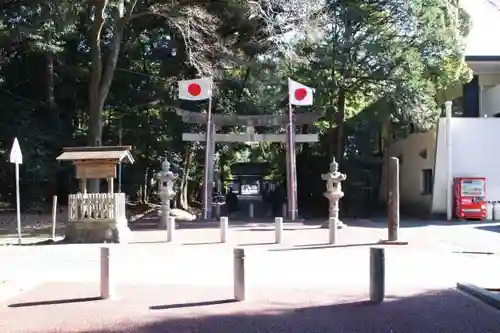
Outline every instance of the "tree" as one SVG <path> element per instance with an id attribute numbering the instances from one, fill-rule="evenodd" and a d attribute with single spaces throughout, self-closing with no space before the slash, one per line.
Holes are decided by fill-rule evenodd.
<path id="1" fill-rule="evenodd" d="M 146 4 L 135 0 L 131 1 L 119 0 L 113 1 L 103 0 L 88 3 L 88 12 L 93 12 L 94 16 L 89 39 L 89 48 L 91 56 L 91 64 L 89 86 L 89 137 L 91 145 L 101 145 L 102 137 L 102 114 L 105 102 L 109 93 L 122 43 L 127 26 L 137 19 L 146 18 L 155 21 L 157 28 L 161 26 L 166 29 L 171 41 L 177 52 L 182 53 L 190 66 L 194 70 L 193 74 L 204 75 L 214 74 L 214 68 L 220 55 L 231 54 L 241 38 L 232 31 L 223 30 L 229 27 L 221 19 L 243 19 L 248 25 L 268 22 L 269 30 L 274 30 L 273 11 L 277 11 L 277 15 L 283 15 L 289 12 L 281 1 L 265 1 L 263 7 L 252 1 L 231 1 L 223 5 L 211 2 L 187 1 L 174 1 L 170 2 L 156 1 Z M 103 54 L 101 39 L 105 36 L 109 40 L 106 58 Z M 137 24 L 130 38 L 141 32 L 141 24 Z M 265 32 L 254 28 L 251 34 L 264 34 Z"/>
<path id="2" fill-rule="evenodd" d="M 330 126 L 330 154 L 335 153 L 337 160 L 341 161 L 344 157 L 345 138 L 344 133 L 344 124 L 348 106 L 362 97 L 364 102 L 351 112 L 348 117 L 379 98 L 386 96 L 395 103 L 400 114 L 412 117 L 421 125 L 435 114 L 436 106 L 431 102 L 437 91 L 464 79 L 462 62 L 464 49 L 464 38 L 468 32 L 468 16 L 459 6 L 457 1 L 452 3 L 444 0 L 419 0 L 405 1 L 391 0 L 371 1 L 329 0 L 328 5 L 328 14 L 332 23 L 322 30 L 323 37 L 318 41 L 303 40 L 301 44 L 301 56 L 311 60 L 301 69 L 301 75 L 315 77 L 317 81 L 311 84 L 317 86 L 323 101 L 331 105 L 327 110 Z"/>

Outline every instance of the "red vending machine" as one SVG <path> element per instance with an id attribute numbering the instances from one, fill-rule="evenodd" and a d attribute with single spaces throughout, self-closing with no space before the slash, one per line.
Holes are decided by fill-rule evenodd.
<path id="1" fill-rule="evenodd" d="M 486 217 L 486 196 L 485 187 L 486 179 L 483 177 L 461 177 L 454 179 L 454 192 L 455 212 L 457 219 L 479 219 L 484 220 Z"/>

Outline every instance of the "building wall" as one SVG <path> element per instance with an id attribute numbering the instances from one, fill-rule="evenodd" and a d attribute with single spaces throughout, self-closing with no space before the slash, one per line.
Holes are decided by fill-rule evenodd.
<path id="1" fill-rule="evenodd" d="M 499 113 L 500 113 L 500 85 L 493 86 L 485 87 L 483 89 L 482 102 L 480 116 L 486 116 L 491 117 Z"/>
<path id="2" fill-rule="evenodd" d="M 500 155 L 496 148 L 496 142 L 500 141 L 500 118 L 488 118 L 451 118 L 452 174 L 453 177 L 486 177 L 486 188 L 487 200 L 496 201 L 500 201 Z M 447 177 L 446 173 L 447 163 L 446 134 L 445 119 L 441 118 L 438 126 L 437 143 L 437 149 L 434 182 L 432 213 L 446 213 L 446 203 Z"/>
<path id="3" fill-rule="evenodd" d="M 401 210 L 410 213 L 420 215 L 425 215 L 429 214 L 432 204 L 432 193 L 424 193 L 424 187 L 423 170 L 430 169 L 432 173 L 434 169 L 436 138 L 436 131 L 432 130 L 425 133 L 416 133 L 411 135 L 405 139 L 397 141 L 390 146 L 388 150 L 389 157 L 396 157 L 400 158 L 400 202 Z M 382 178 L 381 194 L 382 201 L 385 201 L 386 186 L 386 176 L 384 171 Z M 383 170 L 387 170 L 385 166 Z"/>

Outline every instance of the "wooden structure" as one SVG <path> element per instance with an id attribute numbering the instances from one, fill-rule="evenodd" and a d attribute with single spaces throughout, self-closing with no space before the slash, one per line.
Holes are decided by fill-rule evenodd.
<path id="1" fill-rule="evenodd" d="M 62 153 L 56 160 L 63 161 L 72 161 L 76 168 L 76 177 L 79 181 L 80 193 L 70 194 L 68 202 L 68 224 L 66 230 L 66 239 L 71 242 L 121 242 L 125 241 L 130 230 L 127 225 L 126 212 L 126 199 L 124 193 L 114 193 L 114 178 L 116 178 L 116 163 L 133 163 L 134 159 L 130 153 L 131 146 L 109 146 L 105 147 L 78 147 L 64 148 Z M 108 193 L 87 193 L 87 180 L 106 179 L 108 184 Z"/>

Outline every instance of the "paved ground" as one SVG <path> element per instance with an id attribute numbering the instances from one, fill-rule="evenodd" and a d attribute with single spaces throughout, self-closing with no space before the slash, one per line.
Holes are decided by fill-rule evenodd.
<path id="1" fill-rule="evenodd" d="M 77 245 L 15 246 L 0 248 L 0 282 L 0 303 L 0 332 L 299 332 L 500 332 L 500 316 L 481 304 L 453 291 L 456 282 L 466 281 L 490 287 L 498 286 L 500 279 L 500 258 L 496 255 L 465 255 L 452 252 L 458 249 L 497 251 L 500 234 L 480 229 L 473 225 L 457 226 L 435 225 L 401 228 L 401 238 L 410 241 L 410 246 L 388 246 L 386 250 L 387 276 L 387 293 L 392 296 L 389 302 L 379 306 L 368 306 L 364 303 L 368 289 L 368 247 L 386 236 L 386 230 L 378 224 L 365 220 L 354 223 L 352 227 L 339 231 L 339 247 L 326 246 L 329 230 L 295 224 L 286 224 L 283 244 L 274 245 L 274 231 L 271 224 L 238 225 L 230 229 L 227 244 L 220 244 L 218 229 L 212 228 L 176 230 L 174 244 L 166 244 L 166 231 L 143 230 L 134 232 L 134 243 L 127 245 L 111 245 L 113 272 L 121 298 L 115 301 L 95 301 L 54 304 L 26 304 L 11 308 L 12 304 L 98 296 L 99 244 Z M 232 249 L 236 246 L 246 247 L 246 268 L 248 291 L 254 300 L 243 303 L 231 303 L 232 293 Z M 18 296 L 13 296 L 21 289 L 28 290 Z"/>
<path id="2" fill-rule="evenodd" d="M 366 295 L 353 288 L 333 289 L 306 288 L 298 289 L 272 288 L 262 289 L 256 298 L 242 303 L 233 303 L 230 288 L 205 288 L 183 285 L 157 286 L 121 286 L 120 299 L 104 301 L 95 300 L 97 286 L 86 284 L 67 284 L 48 284 L 14 299 L 7 303 L 5 307 L 0 307 L 0 331 L 12 333 L 81 332 L 91 333 L 104 332 L 178 333 L 191 332 L 215 333 L 252 332 L 306 332 L 397 333 L 477 333 L 498 332 L 500 328 L 500 317 L 496 311 L 476 301 L 453 290 L 401 290 L 389 296 L 386 302 L 380 305 L 371 305 L 366 302 Z"/>

